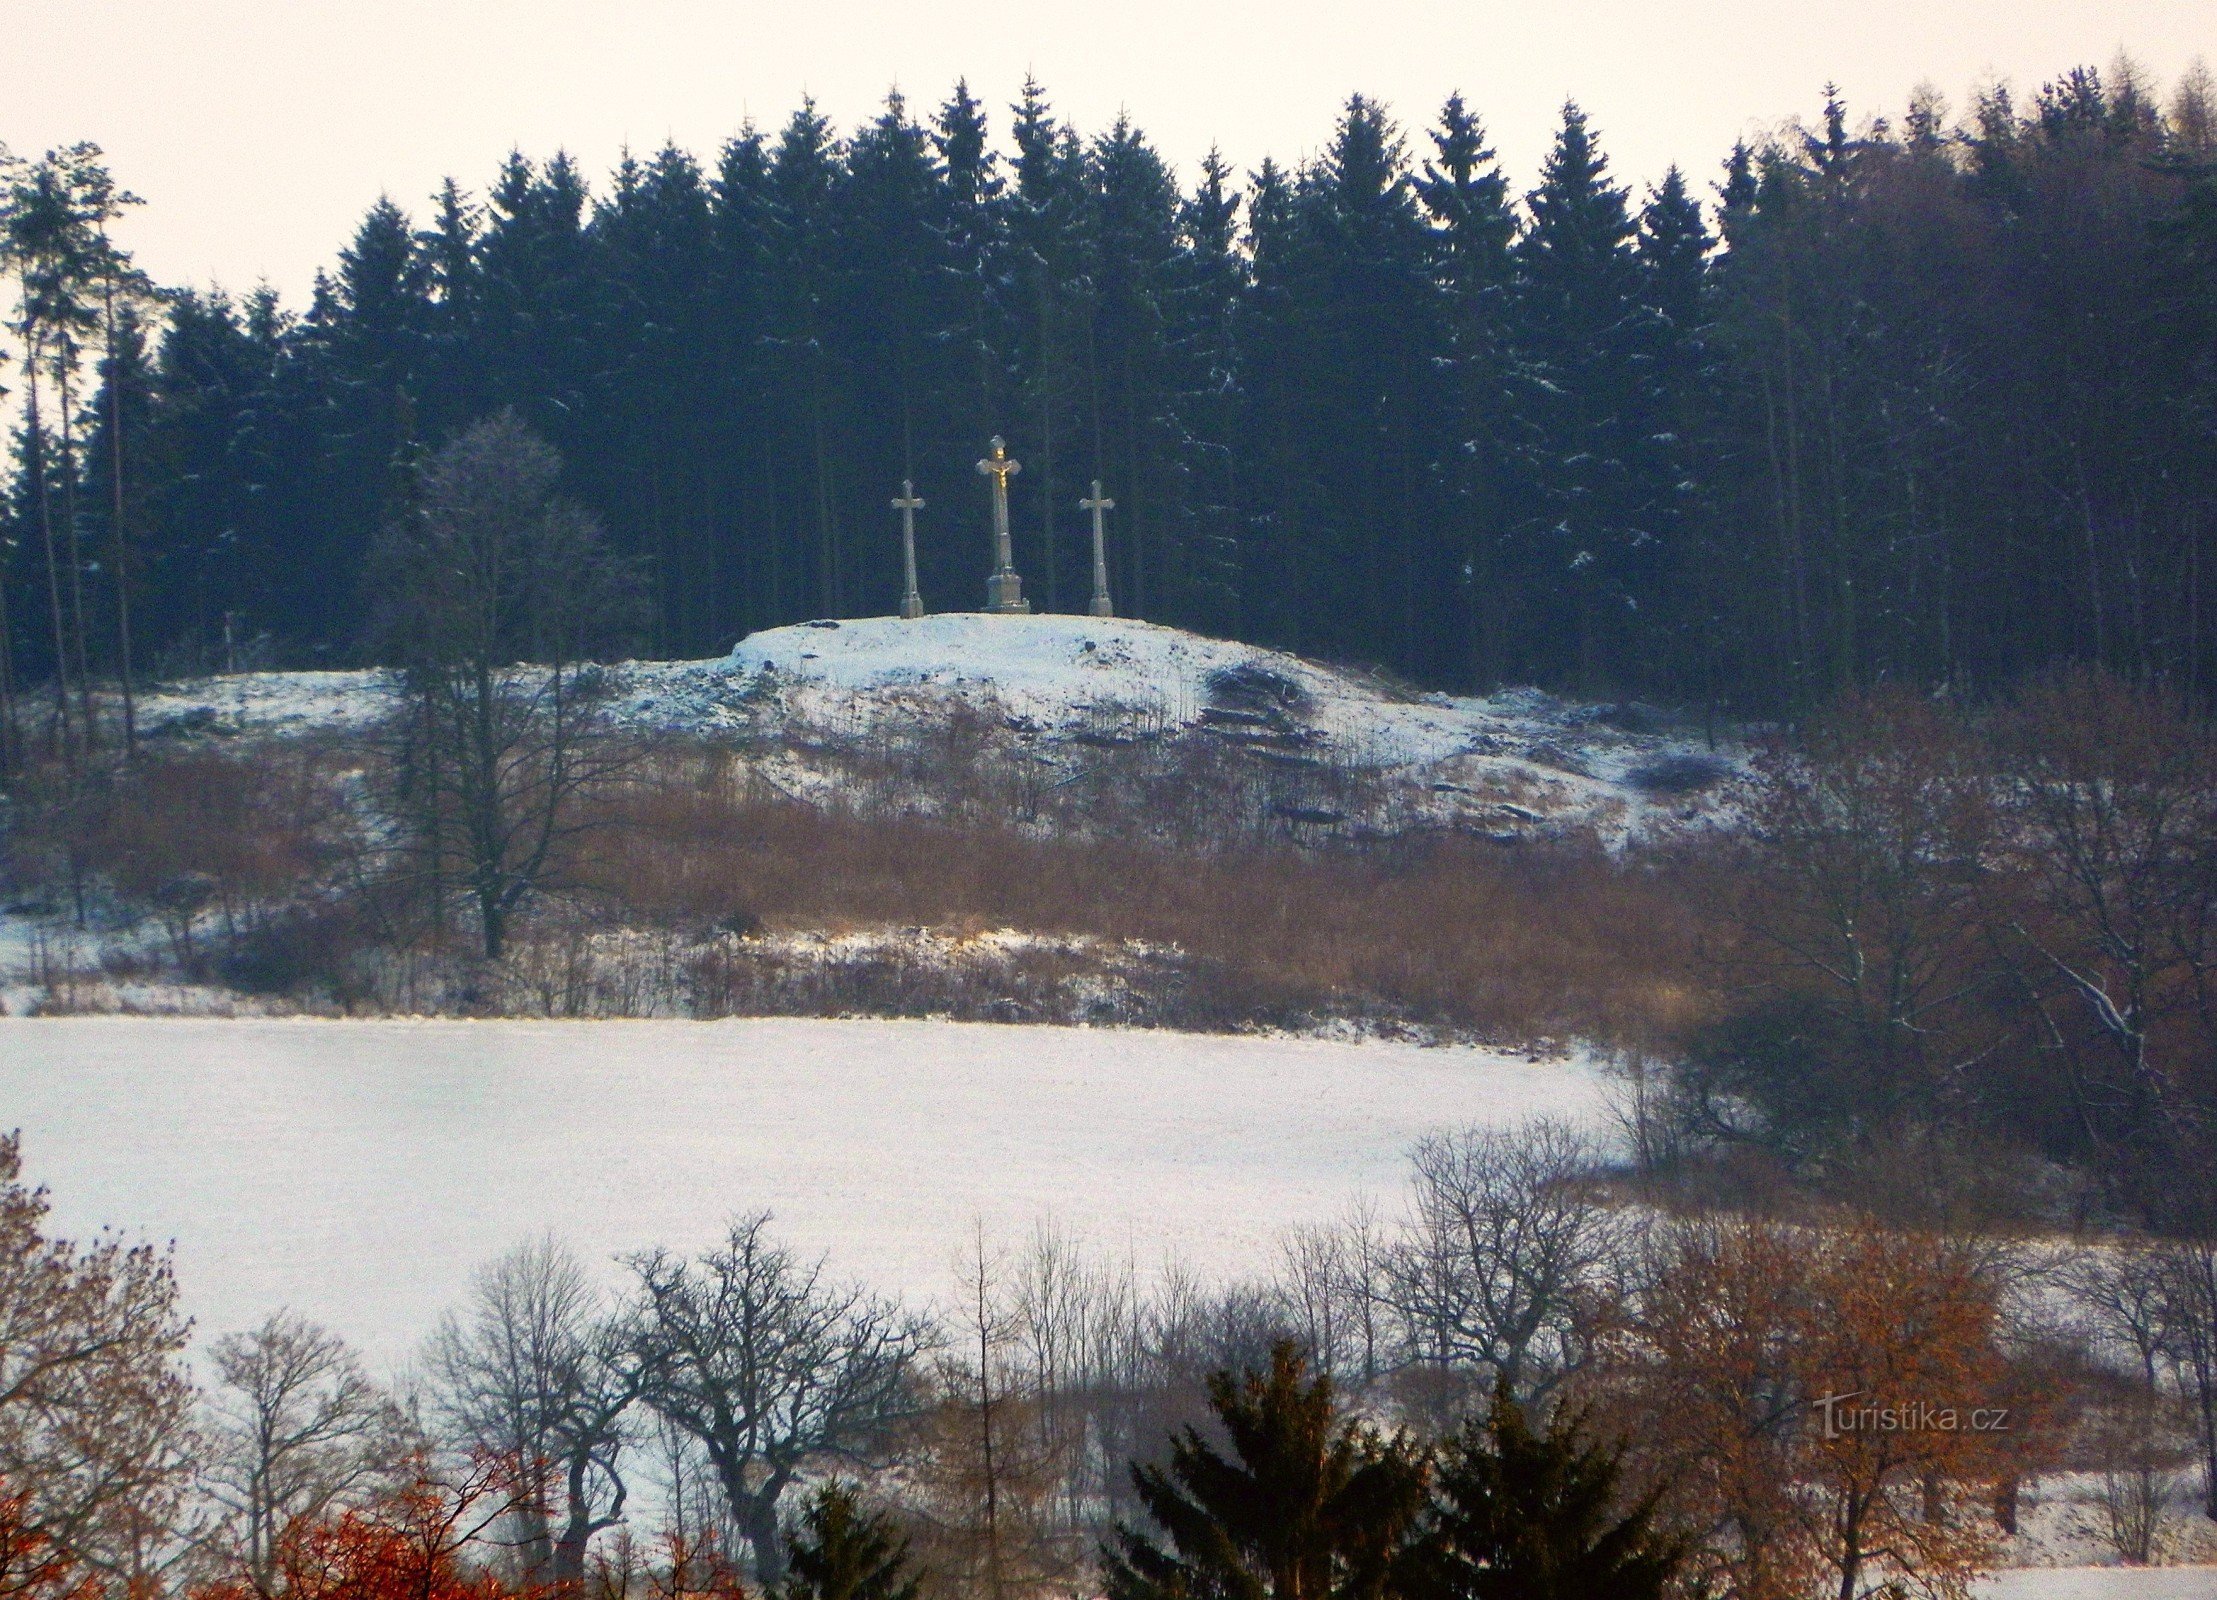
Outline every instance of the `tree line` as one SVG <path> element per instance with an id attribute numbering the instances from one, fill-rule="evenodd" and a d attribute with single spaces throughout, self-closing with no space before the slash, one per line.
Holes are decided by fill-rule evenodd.
<path id="1" fill-rule="evenodd" d="M 2047 1472 L 2077 1473 L 2119 1558 L 2144 1564 L 2180 1535 L 2174 1496 L 2198 1462 L 2203 1502 L 2217 1516 L 2211 1244 L 2112 1234 L 2034 1237 L 1900 1223 L 1821 1204 L 1760 1212 L 1687 1201 L 1608 1161 L 1591 1133 L 1549 1121 L 1442 1132 L 1415 1147 L 1401 1204 L 1285 1231 L 1276 1267 L 1245 1281 L 1141 1270 L 1043 1226 L 1013 1247 L 977 1231 L 929 1314 L 841 1281 L 749 1213 L 698 1253 L 640 1250 L 597 1273 L 552 1237 L 527 1241 L 482 1266 L 395 1386 L 376 1381 L 339 1335 L 290 1310 L 212 1339 L 196 1385 L 174 1278 L 159 1252 L 52 1239 L 12 1138 L 0 1142 L 0 1312 L 12 1334 L 0 1407 L 0 1581 L 24 1600 L 186 1596 L 198 1600 L 635 1600 L 759 1592 L 792 1600 L 901 1600 L 1103 1592 L 1122 1600 L 1236 1591 L 1281 1600 L 1618 1600 L 1692 1593 L 1785 1600 L 1907 1583 L 1958 1592 L 2017 1529 L 2022 1489 Z"/>
<path id="2" fill-rule="evenodd" d="M 1616 181 L 1585 113 L 1569 105 L 1535 188 L 1520 196 L 1460 96 L 1415 134 L 1357 95 L 1315 159 L 1238 174 L 1212 154 L 1189 186 L 1128 120 L 1086 136 L 1028 83 L 998 145 L 988 110 L 963 86 L 924 116 L 899 97 L 847 134 L 807 103 L 774 132 L 748 126 L 706 161 L 674 147 L 624 161 L 597 189 L 569 156 L 508 158 L 481 197 L 450 180 L 420 216 L 380 198 L 299 309 L 266 290 L 152 292 L 107 237 L 121 195 L 90 145 L 9 166 L 6 227 L 25 404 L 7 513 L 8 670 L 68 689 L 156 670 L 360 660 L 371 546 L 404 506 L 413 465 L 476 419 L 510 407 L 569 462 L 575 491 L 647 581 L 635 649 L 710 654 L 751 629 L 818 616 L 891 613 L 901 581 L 890 495 L 908 479 L 926 499 L 919 562 L 929 605 L 973 607 L 988 557 L 976 457 L 996 432 L 1026 464 L 1015 486 L 1018 566 L 1045 610 L 1080 610 L 1088 588 L 1087 528 L 1074 503 L 1096 477 L 1114 494 L 1109 571 L 1124 613 L 1389 668 L 1449 688 L 1521 681 L 1790 712 L 1875 681 L 1993 684 L 2054 661 L 2091 661 L 2203 693 L 2213 655 L 2199 581 L 2217 487 L 2217 96 L 2199 68 L 2166 100 L 2126 63 L 2068 73 L 2023 101 L 1992 87 L 1956 122 L 1935 94 L 1858 125 L 1836 95 L 1815 122 L 1733 150 L 1713 186 L 1674 169 L 1642 196 Z"/>

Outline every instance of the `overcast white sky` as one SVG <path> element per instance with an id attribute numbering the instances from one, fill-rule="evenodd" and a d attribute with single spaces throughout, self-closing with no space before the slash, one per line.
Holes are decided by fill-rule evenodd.
<path id="1" fill-rule="evenodd" d="M 1884 0 L 1791 6 L 1772 0 L 1560 0 L 1552 5 L 1480 0 L 1094 0 L 970 0 L 958 7 L 840 0 L 96 0 L 0 0 L 0 140 L 21 154 L 86 137 L 105 145 L 120 180 L 148 201 L 126 237 L 161 281 L 247 287 L 266 277 L 296 302 L 374 197 L 386 191 L 414 210 L 449 172 L 480 192 L 505 151 L 570 149 L 598 179 L 626 143 L 645 152 L 671 138 L 705 157 L 747 117 L 774 126 L 807 91 L 844 126 L 866 117 L 895 83 L 928 110 L 962 74 L 995 111 L 997 133 L 1027 71 L 1037 73 L 1063 115 L 1092 130 L 1124 107 L 1183 171 L 1213 142 L 1244 169 L 1269 152 L 1288 162 L 1319 146 L 1350 90 L 1385 98 L 1414 132 L 1457 87 L 1483 115 L 1520 188 L 1528 186 L 1566 95 L 1584 103 L 1621 175 L 1648 181 L 1675 159 L 1706 179 L 1735 136 L 1815 109 L 1823 81 L 1836 78 L 1857 112 L 1893 111 L 1927 78 L 1962 105 L 1973 85 L 1999 77 L 2028 89 L 2076 62 L 2106 64 L 2122 46 L 2167 87 L 2196 55 L 2217 56 L 2217 6 L 2210 0 Z"/>

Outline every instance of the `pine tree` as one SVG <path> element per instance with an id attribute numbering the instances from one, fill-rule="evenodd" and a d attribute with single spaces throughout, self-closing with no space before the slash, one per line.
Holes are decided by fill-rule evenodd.
<path id="1" fill-rule="evenodd" d="M 1640 503 L 1639 458 L 1647 442 L 1649 325 L 1643 310 L 1627 192 L 1612 182 L 1583 112 L 1572 102 L 1544 166 L 1541 185 L 1527 197 L 1532 223 L 1518 243 L 1520 336 L 1525 357 L 1542 381 L 1531 410 L 1539 515 L 1530 531 L 1543 604 L 1551 600 L 1574 649 L 1546 666 L 1591 689 L 1625 674 L 1638 657 L 1635 609 L 1654 598 L 1647 590 L 1655 532 Z"/>
<path id="2" fill-rule="evenodd" d="M 1414 1593 L 1421 1600 L 1662 1600 L 1683 1558 L 1683 1546 L 1659 1529 L 1654 1496 L 1623 1507 L 1619 1453 L 1587 1437 L 1581 1415 L 1558 1405 L 1543 1431 L 1536 1432 L 1505 1384 L 1497 1388 L 1489 1414 L 1471 1419 L 1445 1449 L 1437 1474 L 1434 1519 Z"/>
<path id="3" fill-rule="evenodd" d="M 1181 201 L 1178 216 L 1178 250 L 1165 303 L 1165 317 L 1179 391 L 1172 406 L 1180 481 L 1178 542 L 1186 556 L 1187 601 L 1196 626 L 1207 632 L 1235 635 L 1241 627 L 1241 538 L 1245 499 L 1240 435 L 1244 412 L 1244 370 L 1238 342 L 1239 310 L 1248 286 L 1247 266 L 1238 249 L 1241 197 L 1218 150 L 1205 156 L 1195 190 Z"/>
<path id="4" fill-rule="evenodd" d="M 906 1542 L 896 1534 L 886 1515 L 863 1511 L 852 1489 L 834 1482 L 821 1488 L 804 1512 L 788 1551 L 789 1571 L 777 1593 L 780 1600 L 915 1600 L 921 1581 L 910 1569 Z"/>
<path id="5" fill-rule="evenodd" d="M 1087 163 L 1076 134 L 1056 118 L 1042 86 L 1028 77 L 1013 115 L 1014 183 L 1004 208 L 1011 277 L 1005 288 L 1009 311 L 1014 423 L 1009 432 L 1032 457 L 1026 475 L 1040 511 L 1040 594 L 1048 610 L 1061 608 L 1060 579 L 1070 485 L 1082 477 L 1068 462 L 1087 459 L 1098 428 L 1097 392 L 1088 382 L 1093 285 L 1086 251 L 1090 229 Z"/>
<path id="6" fill-rule="evenodd" d="M 102 259 L 91 200 L 107 181 L 97 145 L 82 144 L 55 151 L 9 175 L 0 250 L 17 279 L 20 298 L 12 329 L 23 342 L 27 384 L 23 459 L 44 557 L 55 692 L 53 723 L 64 760 L 72 763 L 97 740 L 92 694 L 83 546 L 79 512 L 77 383 L 86 346 L 99 334 L 98 288 Z M 52 413 L 41 412 L 45 395 L 55 398 Z M 76 720 L 72 723 L 70 701 L 74 685 Z"/>
<path id="7" fill-rule="evenodd" d="M 611 529 L 620 544 L 648 559 L 655 578 L 655 647 L 673 655 L 713 632 L 708 609 L 720 593 L 712 468 L 716 450 L 712 280 L 713 226 L 707 182 L 692 156 L 670 144 L 643 165 L 627 160 L 609 200 L 595 209 L 591 239 L 605 280 L 596 339 L 603 357 L 594 392 L 608 432 L 621 438 L 621 449 L 599 466 L 603 499 L 619 510 Z"/>
<path id="8" fill-rule="evenodd" d="M 1680 170 L 1672 165 L 1642 211 L 1635 251 L 1640 270 L 1640 298 L 1651 342 L 1644 429 L 1632 491 L 1642 518 L 1655 534 L 1646 569 L 1634 579 L 1643 597 L 1639 621 L 1649 682 L 1676 684 L 1682 694 L 1715 684 L 1716 641 L 1723 622 L 1712 597 L 1697 585 L 1699 565 L 1692 547 L 1709 452 L 1699 436 L 1711 403 L 1709 255 L 1712 240 Z"/>
<path id="9" fill-rule="evenodd" d="M 291 569 L 280 603 L 290 627 L 307 626 L 327 647 L 353 644 L 362 569 L 375 534 L 386 520 L 392 465 L 398 454 L 416 443 L 420 425 L 415 396 L 426 385 L 431 276 L 407 214 L 382 196 L 365 215 L 300 333 L 301 353 L 325 410 L 320 422 L 322 503 L 295 533 L 307 557 Z"/>
<path id="10" fill-rule="evenodd" d="M 1289 1341 L 1278 1343 L 1268 1373 L 1213 1374 L 1208 1383 L 1209 1404 L 1230 1440 L 1234 1456 L 1227 1459 L 1190 1426 L 1171 1440 L 1168 1466 L 1134 1465 L 1132 1478 L 1138 1497 L 1168 1543 L 1122 1525 L 1104 1555 L 1106 1591 L 1111 1600 L 1190 1600 L 1206 1596 L 1251 1596 L 1258 1600 L 1381 1600 L 1405 1573 L 1424 1500 L 1425 1473 L 1414 1451 L 1398 1437 L 1389 1440 L 1344 1417 L 1329 1378 L 1308 1379 L 1304 1360 Z"/>
<path id="11" fill-rule="evenodd" d="M 1234 313 L 1234 336 L 1239 353 L 1243 393 L 1241 449 L 1248 483 L 1239 541 L 1241 622 L 1246 637 L 1282 647 L 1298 646 L 1310 628 L 1311 597 L 1321 576 L 1305 557 L 1311 508 L 1317 496 L 1313 483 L 1315 462 L 1305 449 L 1301 429 L 1302 350 L 1294 329 L 1294 298 L 1301 256 L 1293 182 L 1267 157 L 1249 178 L 1245 240 L 1250 279 Z"/>
<path id="12" fill-rule="evenodd" d="M 1090 430 L 1086 467 L 1075 479 L 1098 478 L 1116 486 L 1116 528 L 1108 549 L 1113 583 L 1130 614 L 1189 624 L 1195 619 L 1197 578 L 1189 553 L 1170 539 L 1177 526 L 1176 439 L 1171 419 L 1177 391 L 1166 305 L 1173 290 L 1178 251 L 1176 185 L 1166 165 L 1137 128 L 1121 115 L 1107 133 L 1094 141 L 1084 165 L 1089 184 L 1086 245 L 1091 293 L 1084 351 Z M 1085 571 L 1081 548 L 1074 540 L 1068 569 Z"/>
<path id="13" fill-rule="evenodd" d="M 945 401 L 969 393 L 967 363 L 946 337 L 961 312 L 943 302 L 956 270 L 946 254 L 945 193 L 929 136 L 895 93 L 880 116 L 851 139 L 838 212 L 840 229 L 837 340 L 850 407 L 846 448 L 858 488 L 891 487 L 916 476 L 919 428 L 932 428 Z M 890 613 L 899 597 L 888 529 L 883 519 L 864 519 L 847 586 L 864 613 Z"/>
<path id="14" fill-rule="evenodd" d="M 1006 290 L 1005 183 L 991 145 L 984 106 L 971 94 L 966 81 L 960 79 L 934 120 L 932 137 L 941 175 L 941 208 L 936 220 L 947 277 L 935 299 L 935 319 L 960 367 L 945 396 L 947 437 L 967 442 L 989 435 L 1005 390 L 1003 298 Z"/>
<path id="15" fill-rule="evenodd" d="M 1434 229 L 1433 270 L 1447 301 L 1447 328 L 1454 369 L 1455 445 L 1446 474 L 1448 491 L 1459 503 L 1464 533 L 1462 564 L 1472 635 L 1466 671 L 1480 687 L 1500 682 L 1509 669 L 1509 602 L 1526 575 L 1516 570 L 1510 536 L 1526 455 L 1518 421 L 1525 408 L 1512 341 L 1514 260 L 1512 249 L 1519 228 L 1506 183 L 1479 121 L 1458 95 L 1451 95 L 1431 136 L 1434 152 L 1415 185 Z"/>
<path id="16" fill-rule="evenodd" d="M 1295 451 L 1308 459 L 1314 492 L 1303 512 L 1296 559 L 1308 565 L 1303 578 L 1330 601 L 1305 607 L 1304 648 L 1344 657 L 1371 657 L 1413 675 L 1432 676 L 1450 657 L 1461 657 L 1464 629 L 1455 625 L 1462 540 L 1442 513 L 1444 457 L 1453 446 L 1452 401 L 1438 357 L 1445 343 L 1441 300 L 1430 271 L 1431 240 L 1421 216 L 1400 132 L 1384 108 L 1359 95 L 1350 98 L 1330 146 L 1295 184 L 1292 239 L 1283 277 L 1292 371 L 1278 402 L 1289 412 Z"/>
<path id="17" fill-rule="evenodd" d="M 833 374 L 829 317 L 836 292 L 837 202 L 845 152 L 812 100 L 804 100 L 779 136 L 772 155 L 771 333 L 779 358 L 776 369 L 786 414 L 794 419 L 800 437 L 792 442 L 807 466 L 794 496 L 801 524 L 812 531 L 811 599 L 818 616 L 836 616 L 842 608 L 845 564 L 841 454 L 837 447 L 839 391 Z"/>
<path id="18" fill-rule="evenodd" d="M 724 516 L 734 548 L 729 554 L 732 592 L 720 617 L 727 632 L 739 635 L 790 617 L 800 608 L 801 581 L 782 531 L 776 454 L 784 443 L 775 426 L 777 352 L 770 342 L 772 280 L 776 227 L 769 154 L 762 134 L 750 124 L 723 146 L 711 186 L 712 234 L 706 291 L 717 311 L 707 353 L 715 372 L 717 452 L 723 471 Z"/>

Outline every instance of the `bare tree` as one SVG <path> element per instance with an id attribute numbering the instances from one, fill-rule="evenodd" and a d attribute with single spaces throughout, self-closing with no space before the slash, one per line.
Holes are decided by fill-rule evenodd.
<path id="1" fill-rule="evenodd" d="M 2152 1242 L 2131 1238 L 2106 1241 L 2064 1260 L 2056 1280 L 2087 1323 L 2096 1345 L 2127 1355 L 2142 1388 L 2152 1395 L 2160 1386 L 2166 1361 L 2174 1342 L 2173 1282 L 2166 1250 Z"/>
<path id="2" fill-rule="evenodd" d="M 24 1498 L 23 1529 L 119 1584 L 152 1582 L 181 1516 L 191 1450 L 192 1389 L 180 1362 L 187 1335 L 168 1254 L 106 1234 L 84 1247 L 45 1234 L 46 1193 L 20 1183 L 20 1140 L 0 1135 L 0 1482 Z"/>
<path id="3" fill-rule="evenodd" d="M 757 1579 L 766 1587 L 782 1581 L 786 1558 L 779 1515 L 782 1498 L 802 1472 L 834 1463 L 867 1465 L 881 1456 L 892 1424 L 912 1409 L 912 1377 L 927 1340 L 927 1325 L 890 1302 L 826 1281 L 823 1261 L 803 1262 L 769 1236 L 770 1213 L 758 1212 L 733 1221 L 723 1244 L 690 1261 L 659 1250 L 632 1258 L 640 1295 L 633 1326 L 634 1358 L 645 1377 L 644 1397 L 657 1411 L 700 1442 L 753 1556 Z"/>
<path id="4" fill-rule="evenodd" d="M 592 653 L 620 634 L 634 598 L 630 572 L 612 557 L 591 514 L 555 493 L 561 459 L 509 411 L 467 429 L 421 469 L 414 506 L 381 538 L 375 563 L 379 586 L 390 598 L 386 641 L 405 672 L 407 697 L 393 734 L 396 813 L 412 825 L 420 874 L 436 896 L 455 888 L 474 906 L 485 956 L 499 959 L 515 916 L 532 897 L 559 885 L 562 847 L 594 822 L 581 802 L 626 765 L 601 716 Z"/>
<path id="5" fill-rule="evenodd" d="M 2099 1168 L 2149 1224 L 2168 1232 L 2217 1232 L 2217 1119 L 2209 1064 L 2217 1037 L 2217 737 L 2174 695 L 2141 691 L 2103 674 L 2076 674 L 2028 693 L 2004 731 L 2016 755 L 2011 834 L 2016 899 L 1999 907 L 1995 918 L 2015 955 L 2042 1045 L 2065 1069 L 2074 1119 Z"/>
<path id="6" fill-rule="evenodd" d="M 642 1387 L 629 1327 L 605 1301 L 573 1254 L 550 1235 L 519 1245 L 477 1272 L 465 1312 L 444 1317 L 426 1349 L 433 1410 L 453 1441 L 501 1462 L 512 1478 L 514 1539 L 527 1583 L 568 1589 L 583 1581 L 592 1538 L 620 1522 L 627 1494 L 623 1471 L 626 1414 Z"/>
<path id="7" fill-rule="evenodd" d="M 1018 1320 L 1006 1287 L 1007 1261 L 1005 1252 L 988 1248 L 982 1219 L 974 1218 L 970 1247 L 959 1264 L 961 1297 L 960 1313 L 966 1333 L 975 1337 L 975 1372 L 963 1374 L 965 1388 L 974 1380 L 977 1403 L 977 1436 L 983 1504 L 983 1549 L 986 1591 L 992 1600 L 1003 1600 L 1005 1582 L 1001 1496 L 1005 1460 L 996 1460 L 996 1385 L 1005 1365 L 1001 1350 L 1014 1340 Z M 1002 1410 L 1007 1411 L 1007 1396 L 1002 1395 Z"/>
<path id="8" fill-rule="evenodd" d="M 1417 1359 L 1442 1367 L 1469 1367 L 1507 1382 L 1521 1399 L 1545 1395 L 1584 1361 L 1580 1305 L 1610 1259 L 1614 1229 L 1583 1187 L 1596 1157 L 1585 1135 L 1560 1120 L 1537 1119 L 1510 1129 L 1475 1128 L 1421 1140 L 1411 1153 L 1415 1172 L 1407 1234 L 1384 1263 L 1385 1291 Z"/>
<path id="9" fill-rule="evenodd" d="M 324 1515 L 364 1491 L 383 1486 L 406 1450 L 406 1422 L 391 1397 L 365 1375 L 354 1352 L 336 1334 L 290 1311 L 280 1310 L 252 1330 L 224 1335 L 210 1347 L 219 1385 L 209 1404 L 213 1458 L 204 1478 L 211 1495 L 234 1519 L 232 1545 L 254 1584 L 265 1591 L 272 1585 L 276 1544 L 292 1522 Z"/>
<path id="10" fill-rule="evenodd" d="M 1379 1378 L 1386 1364 L 1383 1313 L 1384 1269 L 1392 1247 L 1382 1227 L 1375 1203 L 1365 1196 L 1337 1223 L 1293 1228 L 1283 1239 L 1277 1290 L 1286 1319 L 1317 1371 L 1345 1388 L 1365 1389 Z"/>
<path id="11" fill-rule="evenodd" d="M 2205 1514 L 2217 1521 L 2217 1241 L 2199 1238 L 2170 1241 L 2161 1250 L 2164 1301 L 2167 1313 L 2170 1352 L 2189 1384 L 2198 1426 Z"/>

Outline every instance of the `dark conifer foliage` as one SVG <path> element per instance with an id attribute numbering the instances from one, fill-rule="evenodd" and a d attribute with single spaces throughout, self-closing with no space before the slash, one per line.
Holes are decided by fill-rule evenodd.
<path id="1" fill-rule="evenodd" d="M 1302 1358 L 1288 1341 L 1275 1346 L 1267 1373 L 1213 1374 L 1208 1383 L 1209 1403 L 1233 1450 L 1227 1458 L 1191 1427 L 1172 1440 L 1167 1467 L 1134 1466 L 1137 1495 L 1166 1542 L 1126 1527 L 1104 1554 L 1106 1591 L 1112 1600 L 1370 1600 L 1399 1591 L 1413 1551 L 1412 1536 L 1425 1501 L 1425 1474 L 1414 1451 L 1399 1439 L 1385 1440 L 1343 1415 L 1329 1377 L 1309 1378 Z"/>
<path id="2" fill-rule="evenodd" d="M 103 170 L 83 149 L 9 167 L 12 343 L 22 411 L 0 578 L 8 682 L 118 678 L 126 639 L 155 670 L 364 660 L 362 562 L 412 464 L 506 406 L 563 453 L 572 489 L 648 576 L 650 650 L 703 655 L 765 625 L 893 610 L 900 576 L 890 494 L 916 482 L 922 590 L 934 608 L 975 606 L 989 561 L 985 490 L 971 466 L 995 432 L 1026 465 L 1014 488 L 1016 556 L 1036 605 L 1075 612 L 1087 601 L 1088 527 L 1075 502 L 1096 477 L 1116 499 L 1108 557 L 1119 613 L 1385 666 L 1438 688 L 1525 682 L 1787 715 L 1874 682 L 1992 686 L 2057 661 L 2091 661 L 2207 695 L 2216 665 L 2217 446 L 2217 112 L 2193 79 L 2166 105 L 2132 75 L 2078 70 L 2023 98 L 1991 90 L 1957 120 L 1926 94 L 1894 125 L 1829 98 L 1813 125 L 1731 152 L 1712 191 L 1674 169 L 1638 195 L 1612 174 L 1599 132 L 1573 104 L 1530 192 L 1519 195 L 1460 96 L 1418 132 L 1356 95 L 1312 161 L 1236 174 L 1212 155 L 1187 181 L 1128 119 L 1094 133 L 1068 125 L 1038 83 L 993 109 L 960 84 L 929 112 L 897 95 L 852 131 L 805 104 L 777 128 L 743 127 L 710 161 L 667 147 L 590 180 L 570 157 L 511 155 L 481 192 L 451 181 L 419 209 L 379 198 L 301 308 L 199 288 L 135 309 L 127 342 L 101 311 Z M 119 503 L 104 438 L 113 431 L 127 465 Z"/>
<path id="3" fill-rule="evenodd" d="M 922 1584 L 908 1561 L 906 1544 L 885 1516 L 864 1510 L 850 1487 L 834 1482 L 819 1489 L 803 1514 L 788 1551 L 789 1569 L 783 1584 L 773 1592 L 782 1600 L 914 1600 Z"/>
<path id="4" fill-rule="evenodd" d="M 1537 189 L 1526 198 L 1531 223 L 1516 245 L 1518 281 L 1513 331 L 1533 371 L 1531 479 L 1525 508 L 1538 589 L 1559 597 L 1548 633 L 1556 647 L 1540 667 L 1542 675 L 1595 687 L 1621 679 L 1638 656 L 1640 606 L 1657 598 L 1662 549 L 1658 499 L 1669 474 L 1657 461 L 1661 393 L 1657 375 L 1658 326 L 1645 307 L 1628 192 L 1614 184 L 1582 110 L 1570 103 Z"/>
<path id="5" fill-rule="evenodd" d="M 1617 1454 L 1586 1435 L 1578 1414 L 1559 1406 L 1538 1431 L 1504 1383 L 1485 1415 L 1472 1417 L 1446 1447 L 1437 1470 L 1434 1521 L 1413 1593 L 1425 1600 L 1661 1600 L 1683 1559 L 1682 1548 L 1658 1527 L 1653 1501 L 1624 1505 Z"/>

